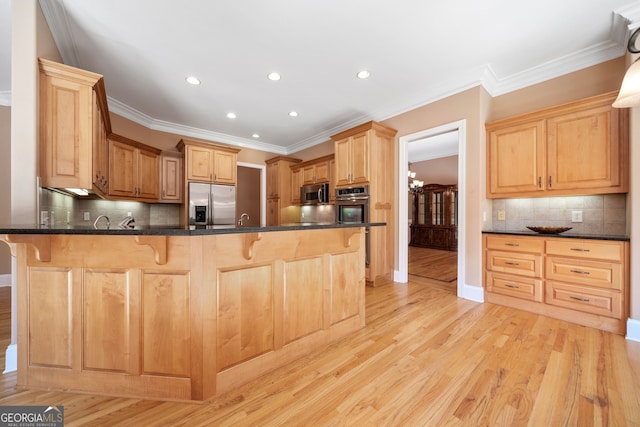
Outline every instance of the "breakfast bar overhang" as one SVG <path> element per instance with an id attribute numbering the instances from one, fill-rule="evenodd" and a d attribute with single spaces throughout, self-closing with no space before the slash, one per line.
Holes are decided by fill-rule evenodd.
<path id="1" fill-rule="evenodd" d="M 365 229 L 362 225 L 333 225 L 216 229 L 163 229 L 101 230 L 72 228 L 0 227 L 0 239 L 7 243 L 16 259 L 18 387 L 73 391 L 119 396 L 188 401 L 202 401 L 236 387 L 365 326 Z"/>

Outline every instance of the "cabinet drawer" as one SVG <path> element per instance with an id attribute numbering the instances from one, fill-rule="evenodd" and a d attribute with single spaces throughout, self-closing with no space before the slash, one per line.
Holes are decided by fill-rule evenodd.
<path id="1" fill-rule="evenodd" d="M 546 257 L 546 270 L 545 277 L 548 279 L 594 286 L 607 289 L 622 290 L 623 280 L 622 264 L 563 258 Z"/>
<path id="2" fill-rule="evenodd" d="M 561 283 L 547 281 L 545 287 L 545 302 L 553 305 L 581 311 L 594 314 L 621 319 L 623 311 L 622 306 L 622 296 L 621 292 Z"/>
<path id="3" fill-rule="evenodd" d="M 594 241 L 588 241 L 576 239 L 547 239 L 546 251 L 547 255 L 555 255 L 572 257 L 586 259 L 598 259 L 621 262 L 623 258 L 624 248 L 624 244 L 620 242 Z"/>
<path id="4" fill-rule="evenodd" d="M 498 251 L 494 251 L 488 250 L 486 258 L 486 268 L 490 271 L 508 273 L 522 276 L 542 278 L 542 256 L 533 254 L 504 252 Z"/>
<path id="5" fill-rule="evenodd" d="M 520 252 L 525 252 L 542 254 L 544 250 L 544 239 L 540 238 L 532 237 L 508 236 L 486 235 L 486 249 L 493 249 L 505 251 Z"/>
<path id="6" fill-rule="evenodd" d="M 487 287 L 487 291 L 528 300 L 533 301 L 542 302 L 542 280 L 538 279 L 533 279 L 487 272 L 486 281 Z"/>

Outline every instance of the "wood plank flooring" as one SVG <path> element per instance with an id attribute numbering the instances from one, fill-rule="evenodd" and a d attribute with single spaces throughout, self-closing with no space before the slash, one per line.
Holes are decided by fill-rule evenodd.
<path id="1" fill-rule="evenodd" d="M 408 273 L 415 275 L 445 282 L 451 282 L 457 279 L 457 251 L 450 251 L 412 246 L 408 246 Z"/>
<path id="2" fill-rule="evenodd" d="M 492 304 L 481 304 L 457 298 L 453 292 L 427 279 L 412 275 L 409 284 L 396 283 L 366 289 L 367 326 L 346 338 L 239 388 L 202 404 L 129 399 L 70 393 L 15 389 L 16 373 L 3 374 L 0 379 L 0 405 L 65 405 L 65 426 L 445 426 L 587 426 L 598 425 L 629 426 L 640 425 L 640 343 L 626 341 L 624 337 Z M 8 303 L 0 293 L 0 305 Z"/>

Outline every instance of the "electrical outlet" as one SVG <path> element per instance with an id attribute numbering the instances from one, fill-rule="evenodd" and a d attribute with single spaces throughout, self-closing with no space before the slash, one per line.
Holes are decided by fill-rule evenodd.
<path id="1" fill-rule="evenodd" d="M 85 221 L 89 221 L 90 219 L 90 213 L 87 211 L 86 210 L 83 214 L 83 220 Z"/>
<path id="2" fill-rule="evenodd" d="M 580 210 L 574 210 L 576 211 L 572 211 L 572 222 L 575 223 L 582 223 L 583 221 L 583 212 Z"/>
<path id="3" fill-rule="evenodd" d="M 40 224 L 43 225 L 48 225 L 49 219 L 49 212 L 47 211 L 41 211 L 40 214 Z"/>
<path id="4" fill-rule="evenodd" d="M 498 221 L 505 221 L 506 219 L 506 215 L 504 210 L 499 210 L 497 214 L 497 217 Z"/>

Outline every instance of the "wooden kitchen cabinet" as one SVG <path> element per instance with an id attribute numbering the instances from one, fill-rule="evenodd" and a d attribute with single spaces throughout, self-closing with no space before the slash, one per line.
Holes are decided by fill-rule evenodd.
<path id="1" fill-rule="evenodd" d="M 623 193 L 628 191 L 628 110 L 610 107 L 617 94 L 613 92 L 511 118 L 501 120 L 487 124 L 487 194 L 489 198 L 526 197 L 588 194 Z"/>
<path id="2" fill-rule="evenodd" d="M 334 154 L 330 155 L 308 161 L 296 166 L 295 169 L 299 168 L 301 171 L 302 180 L 301 185 L 305 185 L 330 182 L 330 161 L 334 158 Z"/>
<path id="3" fill-rule="evenodd" d="M 164 151 L 161 153 L 160 168 L 160 201 L 170 203 L 182 203 L 183 199 L 183 181 L 184 177 L 183 170 L 183 157 L 181 153 L 170 151 Z"/>
<path id="4" fill-rule="evenodd" d="M 101 157 L 94 162 L 94 154 L 106 155 L 105 137 L 111 132 L 111 128 L 103 79 L 101 75 L 40 58 L 39 63 L 40 76 L 39 91 L 40 133 L 39 137 L 41 186 L 45 187 L 60 188 L 79 188 L 92 190 L 94 182 L 99 191 L 104 192 L 108 184 L 105 157 Z"/>
<path id="5" fill-rule="evenodd" d="M 395 140 L 396 130 L 375 122 L 371 121 L 332 136 L 335 152 L 335 188 L 365 185 L 369 185 L 369 222 L 385 222 L 387 227 L 374 227 L 370 229 L 369 237 L 370 249 L 370 262 L 366 269 L 366 280 L 368 285 L 375 286 L 391 282 L 393 278 L 394 254 L 394 229 L 395 225 L 394 200 L 394 168 L 389 166 L 395 154 Z"/>
<path id="6" fill-rule="evenodd" d="M 625 334 L 629 300 L 629 243 L 621 241 L 534 236 L 522 236 L 483 234 L 484 247 L 485 299 L 489 302 L 505 305 L 620 334 Z"/>
<path id="7" fill-rule="evenodd" d="M 291 166 L 300 163 L 301 159 L 283 156 L 278 156 L 266 161 L 267 171 L 267 226 L 280 225 L 280 209 L 285 208 L 292 205 L 296 195 L 299 203 L 299 193 L 300 187 L 293 184 L 292 177 L 293 177 Z"/>
<path id="8" fill-rule="evenodd" d="M 178 150 L 185 153 L 184 159 L 186 172 L 186 181 L 192 181 L 234 185 L 237 183 L 237 154 L 240 150 L 231 147 L 183 139 L 177 145 Z"/>
<path id="9" fill-rule="evenodd" d="M 348 136 L 334 136 L 335 146 L 336 170 L 336 187 L 368 183 L 370 178 L 370 131 L 362 131 Z"/>
<path id="10" fill-rule="evenodd" d="M 109 173 L 110 179 L 109 196 L 147 201 L 157 201 L 159 197 L 159 165 L 161 150 L 150 147 L 116 134 L 110 134 L 109 139 Z"/>

